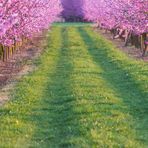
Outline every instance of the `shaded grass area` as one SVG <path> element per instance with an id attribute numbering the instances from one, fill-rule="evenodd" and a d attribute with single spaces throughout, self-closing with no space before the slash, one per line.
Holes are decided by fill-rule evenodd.
<path id="1" fill-rule="evenodd" d="M 68 24 L 62 24 L 54 25 L 50 34 L 47 48 L 43 54 L 35 63 L 39 67 L 36 71 L 23 78 L 18 84 L 15 90 L 12 94 L 12 100 L 0 109 L 0 147 L 25 147 L 46 148 L 51 147 L 55 148 L 64 147 L 75 147 L 77 148 L 82 147 L 87 148 L 94 147 L 127 147 L 138 148 L 147 147 L 147 122 L 148 118 L 147 113 L 147 90 L 147 72 L 148 68 L 146 64 L 129 59 L 126 55 L 115 49 L 113 45 L 93 31 L 89 26 L 78 24 Z"/>
<path id="2" fill-rule="evenodd" d="M 148 145 L 148 91 L 148 68 L 147 64 L 130 59 L 113 46 L 113 45 L 103 38 L 97 34 L 93 33 L 92 29 L 88 29 L 88 28 L 85 29 L 79 28 L 79 31 L 82 37 L 88 48 L 88 50 L 94 61 L 103 69 L 102 76 L 109 84 L 111 88 L 115 91 L 117 95 L 126 105 L 128 107 L 124 112 L 128 114 L 132 115 L 134 124 L 132 125 L 133 129 L 136 129 L 137 140 Z M 92 46 L 93 43 L 93 48 Z"/>
<path id="3" fill-rule="evenodd" d="M 33 136 L 34 145 L 35 144 L 37 139 L 39 139 L 38 147 L 69 147 L 78 144 L 74 142 L 79 136 L 80 132 L 79 131 L 79 120 L 75 115 L 75 111 L 72 109 L 75 107 L 74 104 L 75 98 L 72 92 L 71 83 L 71 78 L 70 78 L 73 67 L 70 57 L 71 57 L 70 52 L 68 48 L 68 39 L 67 30 L 66 28 L 62 28 L 62 44 L 59 55 L 58 60 L 56 65 L 56 69 L 52 76 L 50 76 L 51 80 L 47 85 L 45 93 L 43 97 L 43 101 L 41 104 L 44 109 L 44 110 L 41 115 L 42 119 L 41 121 L 40 118 L 36 118 L 39 119 L 37 121 L 39 129 L 43 130 L 42 136 L 40 135 L 40 131 L 36 131 L 35 136 Z M 38 112 L 40 113 L 40 108 L 38 108 Z M 46 127 L 45 125 L 46 122 Z"/>

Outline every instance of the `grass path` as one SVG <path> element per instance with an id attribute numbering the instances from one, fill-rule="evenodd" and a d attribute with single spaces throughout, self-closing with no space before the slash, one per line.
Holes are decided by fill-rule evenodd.
<path id="1" fill-rule="evenodd" d="M 58 25 L 53 25 L 53 27 L 48 40 L 48 45 L 42 56 L 38 60 L 34 61 L 38 68 L 37 70 L 26 76 L 19 82 L 14 92 L 12 92 L 12 100 L 0 109 L 0 147 L 4 148 L 23 147 L 45 148 L 74 147 L 78 148 L 103 147 L 103 148 L 114 147 L 144 148 L 148 147 L 148 76 L 148 68 L 147 64 L 130 59 L 123 53 L 115 48 L 111 43 L 96 33 L 87 25 Z"/>

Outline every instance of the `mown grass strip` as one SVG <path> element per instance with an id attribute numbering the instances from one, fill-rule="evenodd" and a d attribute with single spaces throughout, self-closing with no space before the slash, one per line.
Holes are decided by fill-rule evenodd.
<path id="1" fill-rule="evenodd" d="M 128 58 L 126 55 L 117 49 L 116 49 L 114 45 L 100 35 L 100 36 L 96 33 L 93 32 L 91 28 L 86 28 L 84 29 L 80 28 L 79 31 L 80 32 L 82 37 L 88 48 L 88 50 L 94 61 L 97 65 L 101 66 L 102 70 L 103 68 L 104 73 L 102 73 L 102 77 L 109 83 L 110 87 L 111 88 L 117 93 L 119 98 L 126 104 L 127 108 L 124 112 L 130 114 L 133 118 L 133 122 L 134 124 L 130 126 L 136 131 L 137 138 L 136 140 L 144 144 L 144 145 L 148 145 L 148 123 L 147 125 L 148 119 L 148 76 L 147 78 L 148 72 L 148 68 L 147 64 Z"/>
<path id="2" fill-rule="evenodd" d="M 90 53 L 87 45 L 90 41 L 85 42 L 85 36 L 80 36 L 82 35 L 79 29 L 71 28 L 69 32 L 69 38 L 71 39 L 69 42 L 69 50 L 71 51 L 73 66 L 74 67 L 72 75 L 73 85 L 73 92 L 75 95 L 76 100 L 75 103 L 75 109 L 78 115 L 80 120 L 81 130 L 83 137 L 81 137 L 81 146 L 84 147 L 98 147 L 96 146 L 103 147 L 124 147 L 128 146 L 132 147 L 141 146 L 142 148 L 142 143 L 137 141 L 136 138 L 135 130 L 130 127 L 133 126 L 133 121 L 132 123 L 133 118 L 126 110 L 128 109 L 126 105 L 118 95 L 118 94 L 113 87 L 110 87 L 110 85 L 104 77 L 105 72 L 103 68 L 95 61 Z M 91 50 L 95 45 L 94 41 L 91 43 Z"/>
<path id="3" fill-rule="evenodd" d="M 61 49 L 59 49 L 60 53 L 59 57 L 54 74 L 51 76 L 52 80 L 51 82 L 47 84 L 46 90 L 43 97 L 44 98 L 41 104 L 44 110 L 41 114 L 42 120 L 38 121 L 39 129 L 42 131 L 37 131 L 35 135 L 33 136 L 32 137 L 33 145 L 35 145 L 38 147 L 68 147 L 76 145 L 76 143 L 73 143 L 73 139 L 76 139 L 79 135 L 79 126 L 78 119 L 74 116 L 75 114 L 74 109 L 73 111 L 74 106 L 74 102 L 75 100 L 73 94 L 71 90 L 72 83 L 70 78 L 73 67 L 73 66 L 70 59 L 71 55 L 70 51 L 68 47 L 68 43 L 69 41 L 67 36 L 68 30 L 67 28 L 63 27 L 62 28 L 62 45 Z M 38 110 L 39 114 L 41 111 L 39 108 Z M 36 143 L 37 141 L 39 141 L 37 146 Z"/>
<path id="4" fill-rule="evenodd" d="M 59 28 L 53 28 L 53 30 L 50 34 L 50 36 L 48 40 L 49 43 L 47 48 L 42 56 L 35 62 L 38 66 L 38 70 L 24 77 L 18 84 L 15 90 L 12 94 L 12 100 L 5 105 L 5 106 L 0 109 L 0 147 L 29 147 L 30 143 L 30 140 L 35 131 L 40 131 L 39 127 L 37 127 L 38 125 L 37 120 L 42 120 L 41 116 L 37 116 L 37 114 L 41 114 L 42 110 L 42 108 L 41 103 L 43 98 L 41 97 L 43 96 L 46 89 L 46 85 L 47 81 L 49 83 L 51 79 L 50 77 L 54 72 L 56 68 L 56 64 L 58 60 L 59 52 L 59 48 L 61 48 L 61 29 Z M 37 109 L 41 110 L 39 111 L 41 112 L 36 112 Z"/>
<path id="5" fill-rule="evenodd" d="M 146 105 L 143 106 L 142 103 L 147 103 L 146 97 L 147 95 L 146 83 L 142 84 L 142 80 L 146 80 L 147 71 L 147 66 L 143 63 L 134 61 L 115 49 L 113 45 L 96 33 L 94 33 L 90 27 L 67 25 L 65 26 L 54 26 L 48 41 L 48 46 L 41 58 L 37 60 L 38 70 L 23 78 L 12 95 L 12 101 L 8 102 L 0 111 L 0 147 L 33 147 L 38 148 L 57 147 L 89 147 L 126 147 L 141 148 L 147 146 L 146 139 L 147 133 L 145 132 L 147 127 L 146 123 L 147 119 L 146 110 Z M 137 72 L 143 78 L 141 80 L 134 72 Z M 142 68 L 143 73 L 136 69 L 137 67 Z M 140 100 L 142 96 L 144 99 Z M 139 122 L 141 118 L 141 123 Z"/>

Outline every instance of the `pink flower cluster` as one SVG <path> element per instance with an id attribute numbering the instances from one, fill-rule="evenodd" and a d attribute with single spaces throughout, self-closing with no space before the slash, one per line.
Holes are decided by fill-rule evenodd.
<path id="1" fill-rule="evenodd" d="M 108 29 L 111 29 L 117 26 L 123 28 L 130 30 L 131 30 L 137 34 L 142 34 L 140 33 L 148 32 L 148 0 L 84 0 L 83 5 L 83 14 L 84 14 L 86 19 L 93 21 L 104 27 Z"/>
<path id="2" fill-rule="evenodd" d="M 15 41 L 19 41 L 24 37 L 31 37 L 35 34 L 38 33 L 44 29 L 48 28 L 51 23 L 56 20 L 61 11 L 62 11 L 61 2 L 60 0 L 0 0 L 0 43 L 4 45 L 9 45 L 7 46 L 14 44 Z"/>

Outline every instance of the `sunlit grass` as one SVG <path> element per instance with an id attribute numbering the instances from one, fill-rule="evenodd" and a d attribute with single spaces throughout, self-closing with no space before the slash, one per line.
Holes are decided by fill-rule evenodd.
<path id="1" fill-rule="evenodd" d="M 26 147 L 44 148 L 75 147 L 77 148 L 82 147 L 86 148 L 95 147 L 123 147 L 140 148 L 147 147 L 148 143 L 148 128 L 147 124 L 148 118 L 147 114 L 148 82 L 148 65 L 129 58 L 123 53 L 119 51 L 108 41 L 93 31 L 89 26 L 77 24 L 62 24 L 55 24 L 51 31 L 46 50 L 40 58 L 34 62 L 38 68 L 36 71 L 24 77 L 18 84 L 14 92 L 12 92 L 12 100 L 0 109 L 0 147 Z"/>

